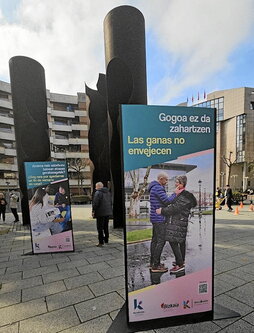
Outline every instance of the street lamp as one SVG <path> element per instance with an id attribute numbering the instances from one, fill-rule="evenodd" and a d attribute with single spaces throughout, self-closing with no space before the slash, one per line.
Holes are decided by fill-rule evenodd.
<path id="1" fill-rule="evenodd" d="M 202 181 L 200 180 L 198 181 L 199 187 L 199 216 L 203 215 L 202 214 L 201 207 L 201 187 Z"/>
<path id="2" fill-rule="evenodd" d="M 247 190 L 248 186 L 248 179 L 249 177 L 248 176 L 244 176 L 243 179 L 244 179 L 243 186 L 243 192 L 245 192 Z"/>
<path id="3" fill-rule="evenodd" d="M 234 179 L 234 189 L 235 191 L 235 186 L 236 178 L 239 176 L 235 174 L 236 175 L 233 175 L 230 177 Z"/>
<path id="4" fill-rule="evenodd" d="M 6 180 L 7 190 L 8 196 L 9 194 L 9 187 L 10 183 L 11 182 L 7 181 Z"/>
<path id="5" fill-rule="evenodd" d="M 204 208 L 205 211 L 207 209 L 206 205 L 207 207 L 207 202 L 206 198 L 207 200 L 206 195 L 206 188 L 204 188 L 204 193 L 203 197 L 204 199 L 203 200 L 204 204 L 203 202 Z"/>
<path id="6" fill-rule="evenodd" d="M 220 172 L 221 178 L 221 188 L 224 189 L 224 177 L 225 173 L 224 172 Z"/>

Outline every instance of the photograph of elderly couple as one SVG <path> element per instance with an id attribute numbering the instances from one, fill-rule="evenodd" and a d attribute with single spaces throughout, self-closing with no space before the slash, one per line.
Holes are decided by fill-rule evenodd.
<path id="1" fill-rule="evenodd" d="M 126 235 L 127 248 L 128 288 L 130 292 L 177 278 L 212 267 L 213 235 L 213 196 L 214 162 L 213 149 L 181 157 L 176 160 L 125 172 Z"/>
<path id="2" fill-rule="evenodd" d="M 30 217 L 31 223 L 31 230 L 34 238 L 38 239 L 61 233 L 67 231 L 72 230 L 71 211 L 69 189 L 67 180 L 59 182 L 50 184 L 42 186 L 28 190 L 29 206 Z"/>

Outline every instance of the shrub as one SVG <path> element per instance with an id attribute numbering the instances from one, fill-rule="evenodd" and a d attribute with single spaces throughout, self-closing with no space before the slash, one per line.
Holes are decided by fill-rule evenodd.
<path id="1" fill-rule="evenodd" d="M 87 195 L 73 195 L 71 198 L 71 203 L 74 204 L 84 204 L 91 203 L 91 196 Z"/>

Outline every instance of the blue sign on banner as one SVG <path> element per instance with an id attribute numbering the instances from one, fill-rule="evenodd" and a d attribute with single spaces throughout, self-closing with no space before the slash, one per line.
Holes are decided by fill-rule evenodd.
<path id="1" fill-rule="evenodd" d="M 25 166 L 27 183 L 27 187 L 28 189 L 44 185 L 46 185 L 53 182 L 67 178 L 67 173 L 66 162 L 60 161 L 53 161 L 51 162 L 25 162 Z"/>
<path id="2" fill-rule="evenodd" d="M 214 109 L 205 108 L 160 106 L 130 105 L 122 105 L 122 118 L 123 126 L 122 130 L 124 154 L 125 171 L 134 169 L 175 159 L 180 156 L 197 152 L 198 151 L 206 150 L 214 147 Z"/>

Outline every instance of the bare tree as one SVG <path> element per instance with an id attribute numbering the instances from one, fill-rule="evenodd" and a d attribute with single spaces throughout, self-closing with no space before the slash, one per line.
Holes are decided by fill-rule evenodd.
<path id="1" fill-rule="evenodd" d="M 68 161 L 68 168 L 76 172 L 77 177 L 78 181 L 78 191 L 79 195 L 81 194 L 81 190 L 83 181 L 84 180 L 84 176 L 83 172 L 84 172 L 86 167 L 91 164 L 91 162 L 89 158 L 82 158 L 84 159 L 79 158 L 75 158 Z"/>
<path id="2" fill-rule="evenodd" d="M 230 180 L 231 176 L 232 165 L 236 163 L 237 161 L 237 155 L 235 159 L 232 159 L 232 156 L 233 152 L 231 151 L 230 150 L 229 155 L 227 158 L 224 154 L 221 158 L 223 162 L 228 168 L 228 175 L 227 184 L 230 184 Z"/>
<path id="3" fill-rule="evenodd" d="M 139 215 L 140 209 L 140 200 L 142 195 L 144 194 L 148 181 L 149 173 L 150 175 L 151 166 L 147 167 L 147 168 L 143 183 L 141 187 L 139 189 L 139 181 L 140 177 L 139 170 L 133 170 L 128 172 L 129 175 L 132 181 L 133 189 L 130 199 L 130 203 L 129 214 L 130 217 L 136 217 Z"/>

